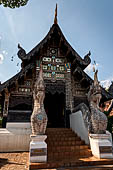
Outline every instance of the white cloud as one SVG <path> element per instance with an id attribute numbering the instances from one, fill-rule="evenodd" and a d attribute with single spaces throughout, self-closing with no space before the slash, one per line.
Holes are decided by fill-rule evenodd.
<path id="1" fill-rule="evenodd" d="M 113 77 L 111 78 L 109 78 L 105 80 L 100 81 L 100 83 L 103 87 L 107 89 L 107 87 L 108 89 L 111 84 L 111 81 L 113 81 Z"/>
<path id="2" fill-rule="evenodd" d="M 1 52 L 5 55 L 9 54 L 4 50 Z"/>
<path id="3" fill-rule="evenodd" d="M 4 54 L 7 52 L 4 50 L 1 52 Z"/>
<path id="4" fill-rule="evenodd" d="M 0 64 L 4 63 L 3 62 L 4 58 L 3 54 L 0 54 Z"/>

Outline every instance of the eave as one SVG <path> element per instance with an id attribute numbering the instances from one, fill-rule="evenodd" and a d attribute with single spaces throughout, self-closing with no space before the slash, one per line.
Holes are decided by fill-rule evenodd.
<path id="1" fill-rule="evenodd" d="M 78 67 L 73 71 L 73 75 L 75 79 L 79 80 L 80 84 L 89 90 L 90 85 L 94 82 L 93 81 L 91 78 L 92 77 L 90 77 L 79 67 Z M 105 102 L 105 101 L 113 99 L 113 95 L 112 95 L 108 92 L 102 87 L 101 86 L 102 90 L 102 97 L 101 102 Z"/>
<path id="2" fill-rule="evenodd" d="M 0 86 L 0 94 L 3 90 L 4 91 L 5 88 L 9 88 L 11 85 L 17 83 L 15 82 L 19 80 L 18 79 L 22 78 L 28 71 L 29 70 L 33 68 L 34 66 L 34 64 L 30 64 L 28 65 L 23 69 L 21 69 L 21 71 L 11 78 L 2 84 Z"/>

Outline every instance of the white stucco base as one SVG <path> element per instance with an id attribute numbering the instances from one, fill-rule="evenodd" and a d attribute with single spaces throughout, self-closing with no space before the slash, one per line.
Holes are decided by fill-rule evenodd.
<path id="1" fill-rule="evenodd" d="M 31 132 L 30 123 L 8 123 L 6 127 L 7 127 L 6 129 L 0 128 L 0 152 L 5 152 L 22 151 L 29 151 L 30 136 Z"/>
<path id="2" fill-rule="evenodd" d="M 46 135 L 31 135 L 30 149 L 30 153 L 29 158 L 30 163 L 46 162 L 47 160 L 47 143 L 46 145 L 45 141 L 47 137 Z"/>
<path id="3" fill-rule="evenodd" d="M 113 158 L 112 147 L 112 145 L 111 134 L 109 133 L 105 134 L 89 134 L 89 137 L 91 149 L 93 155 L 98 158 Z"/>
<path id="4" fill-rule="evenodd" d="M 77 112 L 71 114 L 70 117 L 70 126 L 72 130 L 76 133 L 77 133 L 77 135 L 81 137 L 81 139 L 85 141 L 86 144 L 89 144 L 88 129 L 86 129 L 82 114 L 82 112 L 81 111 L 77 111 Z"/>

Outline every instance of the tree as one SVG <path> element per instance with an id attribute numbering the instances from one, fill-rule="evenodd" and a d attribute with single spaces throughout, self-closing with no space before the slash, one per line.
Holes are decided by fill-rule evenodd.
<path id="1" fill-rule="evenodd" d="M 4 7 L 15 8 L 15 7 L 20 8 L 18 7 L 23 6 L 27 4 L 28 0 L 0 0 L 0 5 L 3 5 Z"/>

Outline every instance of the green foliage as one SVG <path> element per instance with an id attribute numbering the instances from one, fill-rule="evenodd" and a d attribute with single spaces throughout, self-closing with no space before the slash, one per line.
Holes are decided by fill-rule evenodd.
<path id="1" fill-rule="evenodd" d="M 4 7 L 15 8 L 15 7 L 20 8 L 18 7 L 23 6 L 27 4 L 28 0 L 0 0 L 0 5 L 3 5 Z"/>

